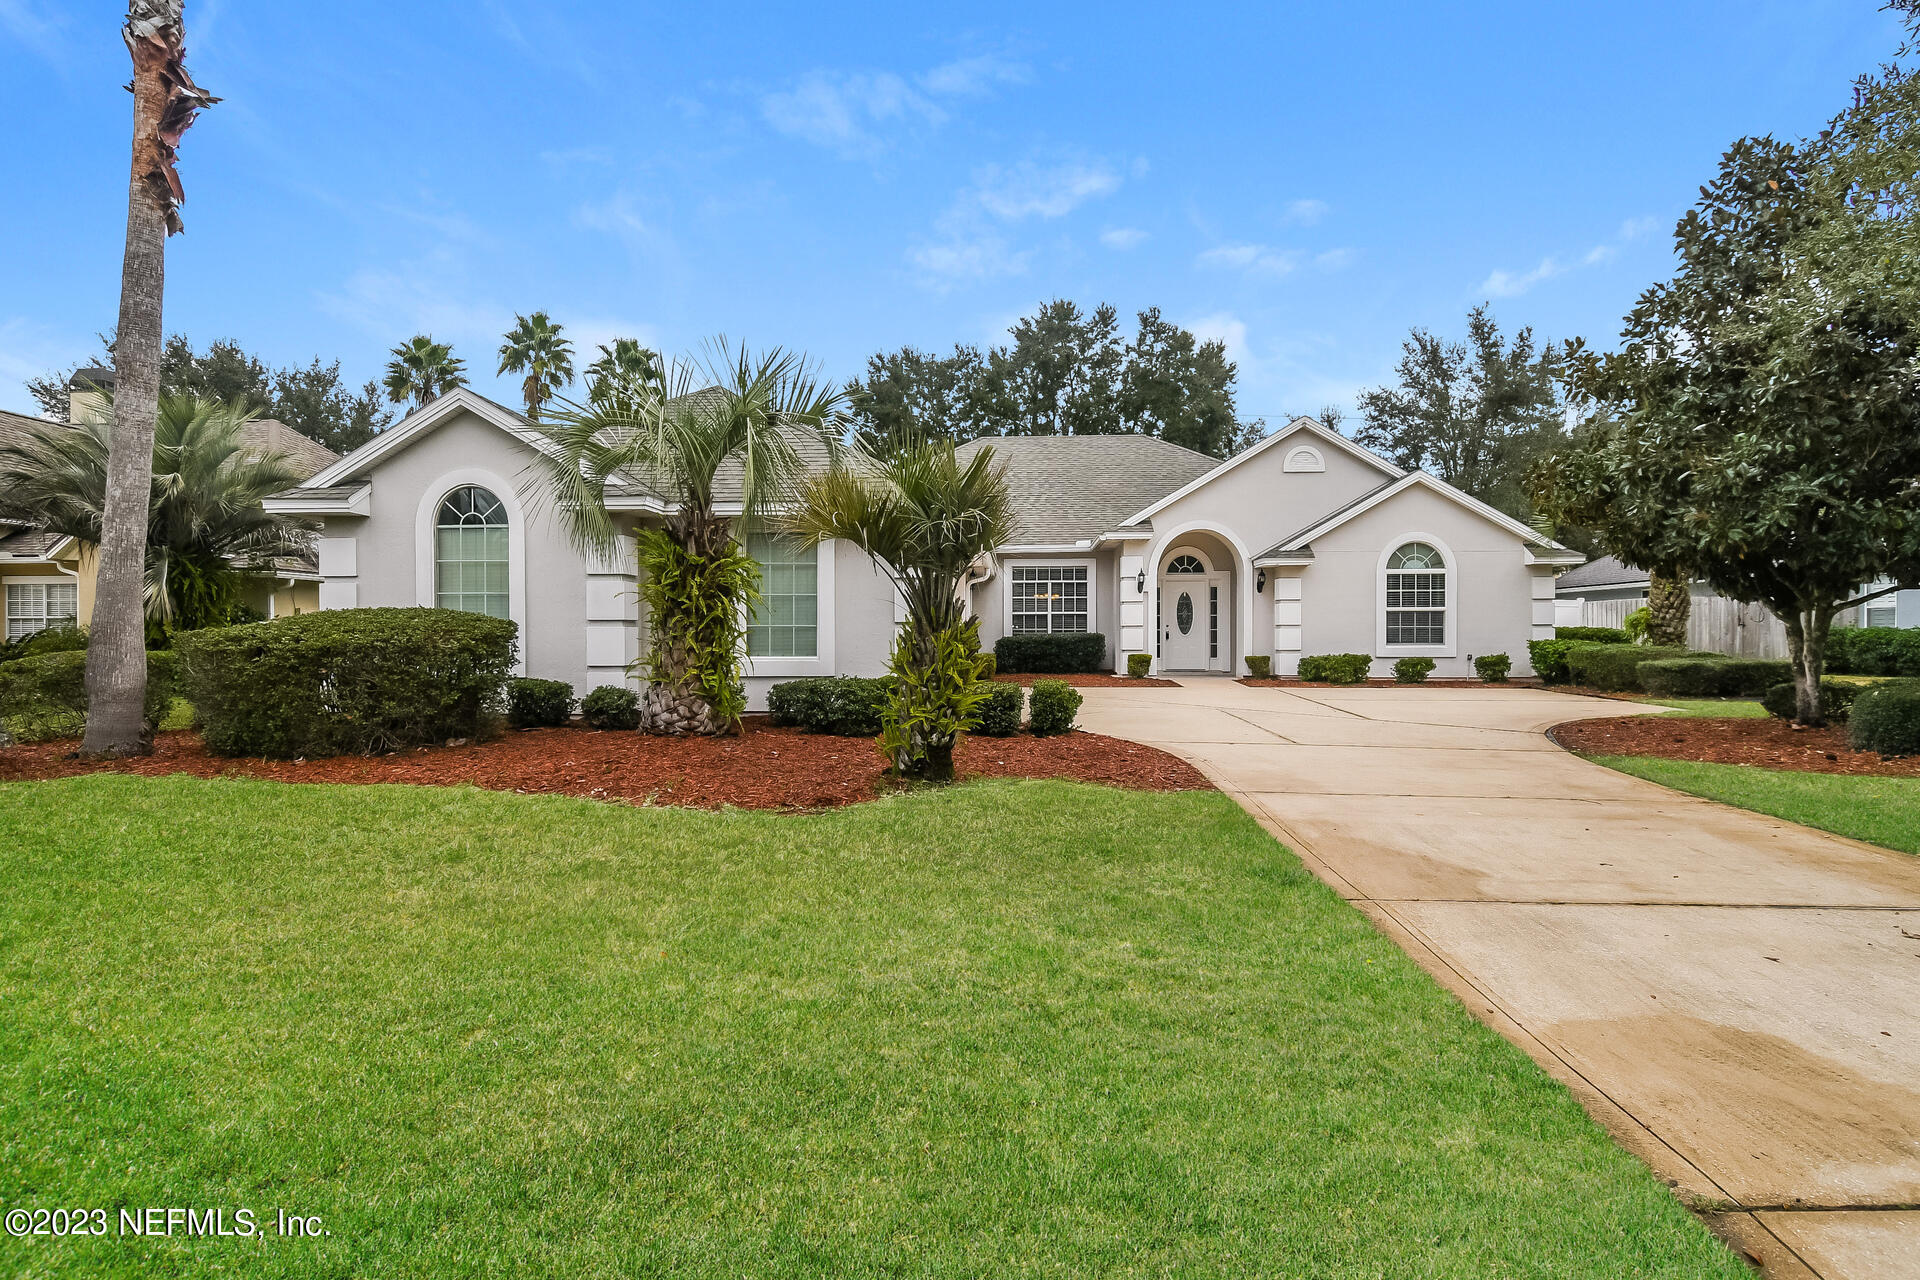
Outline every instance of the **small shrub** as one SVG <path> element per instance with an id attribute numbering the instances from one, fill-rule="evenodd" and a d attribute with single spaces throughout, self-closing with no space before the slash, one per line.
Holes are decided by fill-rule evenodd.
<path id="1" fill-rule="evenodd" d="M 1559 640 L 1581 642 L 1607 644 L 1624 644 L 1631 643 L 1627 634 L 1622 628 L 1582 626 L 1565 626 L 1555 628 L 1555 638 Z"/>
<path id="2" fill-rule="evenodd" d="M 1371 667 L 1371 656 L 1363 654 L 1304 655 L 1299 661 L 1298 678 L 1304 681 L 1322 682 L 1340 685 L 1356 684 L 1366 679 Z"/>
<path id="3" fill-rule="evenodd" d="M 85 650 L 65 649 L 0 663 L 0 730 L 13 741 L 25 743 L 80 736 L 84 731 L 88 701 L 85 684 Z M 148 734 L 154 732 L 171 711 L 176 683 L 176 661 L 173 653 L 161 651 L 147 654 L 147 681 L 143 717 Z"/>
<path id="4" fill-rule="evenodd" d="M 1846 676 L 1829 676 L 1822 679 L 1820 687 L 1821 714 L 1830 723 L 1846 722 L 1858 697 L 1870 691 L 1887 687 L 1920 687 L 1920 680 L 1899 679 L 1895 680 Z M 1768 688 L 1761 699 L 1763 708 L 1771 715 L 1783 719 L 1793 719 L 1796 709 L 1796 686 L 1791 680 Z"/>
<path id="5" fill-rule="evenodd" d="M 806 732 L 855 737 L 873 737 L 880 734 L 891 682 L 883 677 L 822 676 L 786 681 L 771 687 L 768 696 L 769 717 L 774 725 L 798 727 Z"/>
<path id="6" fill-rule="evenodd" d="M 372 753 L 478 735 L 498 724 L 504 685 L 514 664 L 517 630 L 513 622 L 471 612 L 418 607 L 327 610 L 262 623 L 181 633 L 176 642 L 184 691 L 199 713 L 207 748 L 217 754 L 290 758 Z"/>
<path id="7" fill-rule="evenodd" d="M 1865 690 L 1854 701 L 1848 724 L 1849 743 L 1857 751 L 1876 751 L 1885 756 L 1906 756 L 1920 754 L 1920 685 L 1903 682 L 1899 684 L 1887 684 Z"/>
<path id="8" fill-rule="evenodd" d="M 1621 629 L 1629 643 L 1640 644 L 1645 643 L 1650 625 L 1651 615 L 1650 608 L 1645 605 L 1625 615 Z"/>
<path id="9" fill-rule="evenodd" d="M 1835 628 L 1830 632 L 1824 654 L 1826 670 L 1836 674 L 1912 677 L 1920 677 L 1920 628 L 1873 627 L 1869 628 Z"/>
<path id="10" fill-rule="evenodd" d="M 1024 690 L 1016 683 L 994 682 L 975 712 L 978 719 L 974 732 L 990 737 L 1008 737 L 1019 732 L 1024 704 Z"/>
<path id="11" fill-rule="evenodd" d="M 1033 684 L 1029 720 L 1031 732 L 1037 736 L 1048 736 L 1066 733 L 1073 728 L 1074 719 L 1083 701 L 1082 695 L 1066 682 L 1057 680 L 1039 680 Z"/>
<path id="12" fill-rule="evenodd" d="M 1395 682 L 1402 684 L 1415 684 L 1424 683 L 1436 666 L 1434 659 L 1426 657 L 1406 657 L 1395 661 L 1393 668 Z"/>
<path id="13" fill-rule="evenodd" d="M 1567 683 L 1570 678 L 1566 659 L 1568 651 L 1575 642 L 1570 640 L 1556 638 L 1548 640 L 1529 640 L 1528 645 L 1530 663 L 1537 677 L 1545 683 L 1550 685 Z"/>
<path id="14" fill-rule="evenodd" d="M 1141 653 L 1128 654 L 1127 673 L 1132 678 L 1144 678 L 1149 675 L 1153 660 L 1152 655 Z"/>
<path id="15" fill-rule="evenodd" d="M 589 692 L 581 702 L 580 707 L 587 724 L 595 730 L 634 730 L 639 724 L 638 696 L 632 689 L 623 686 L 601 685 Z"/>
<path id="16" fill-rule="evenodd" d="M 519 729 L 565 725 L 571 717 L 575 702 L 572 686 L 562 681 L 533 678 L 515 678 L 507 681 L 507 718 L 510 726 Z"/>
<path id="17" fill-rule="evenodd" d="M 1250 677 L 1262 679 L 1269 678 L 1271 674 L 1271 655 L 1250 655 L 1245 659 Z"/>
<path id="18" fill-rule="evenodd" d="M 1685 649 L 1603 643 L 1579 642 L 1567 649 L 1566 659 L 1571 683 L 1611 692 L 1643 692 L 1637 669 L 1647 661 L 1693 656 Z"/>
<path id="19" fill-rule="evenodd" d="M 1477 656 L 1473 662 L 1476 673 L 1485 683 L 1502 683 L 1507 682 L 1511 668 L 1511 660 L 1508 654 L 1503 652 Z"/>
<path id="20" fill-rule="evenodd" d="M 1059 674 L 1094 673 L 1102 670 L 1106 661 L 1106 637 L 1101 633 L 1079 633 L 1027 634 L 1003 636 L 993 645 L 998 673 Z"/>

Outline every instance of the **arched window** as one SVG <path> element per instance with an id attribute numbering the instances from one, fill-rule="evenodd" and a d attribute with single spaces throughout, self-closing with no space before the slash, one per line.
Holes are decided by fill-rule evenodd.
<path id="1" fill-rule="evenodd" d="M 1168 563 L 1165 571 L 1169 574 L 1202 574 L 1206 572 L 1205 566 L 1196 556 L 1189 554 L 1181 554 Z"/>
<path id="2" fill-rule="evenodd" d="M 493 492 L 479 486 L 465 485 L 448 492 L 437 510 L 435 537 L 435 602 L 438 607 L 483 613 L 500 618 L 509 618 L 509 553 L 507 512 Z"/>
<path id="3" fill-rule="evenodd" d="M 1446 643 L 1447 566 L 1438 549 L 1424 542 L 1410 542 L 1399 547 L 1389 559 L 1385 579 L 1385 637 L 1387 645 L 1442 645 Z"/>

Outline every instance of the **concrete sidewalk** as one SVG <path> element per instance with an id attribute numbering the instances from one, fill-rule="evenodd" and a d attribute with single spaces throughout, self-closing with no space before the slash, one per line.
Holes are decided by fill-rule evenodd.
<path id="1" fill-rule="evenodd" d="M 1081 727 L 1157 746 L 1192 761 L 1480 1015 L 1567 1084 L 1597 1118 L 1777 1277 L 1920 1280 L 1920 860 L 1675 793 L 1567 755 L 1543 735 L 1556 722 L 1632 712 L 1630 705 L 1520 688 L 1252 688 L 1218 677 L 1167 688 L 1086 688 Z"/>

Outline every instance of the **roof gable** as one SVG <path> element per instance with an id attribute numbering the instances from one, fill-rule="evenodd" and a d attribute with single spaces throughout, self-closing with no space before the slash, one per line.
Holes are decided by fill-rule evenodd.
<path id="1" fill-rule="evenodd" d="M 1574 563 L 1580 555 L 1497 509 L 1422 471 L 1412 471 L 1381 485 L 1312 524 L 1286 537 L 1255 557 L 1257 562 L 1296 556 L 1308 551 L 1313 540 L 1345 524 L 1402 492 L 1415 487 L 1425 488 L 1501 528 L 1528 546 L 1535 560 L 1546 563 Z"/>
<path id="2" fill-rule="evenodd" d="M 1130 525 L 1147 523 L 1158 512 L 1212 483 L 1221 477 L 1291 440 L 1297 443 L 1302 434 L 1345 452 L 1378 470 L 1386 477 L 1397 478 L 1407 473 L 1307 416 L 1295 419 L 1240 453 L 1212 467 L 1177 490 L 1166 494 L 1134 514 L 1123 523 Z"/>

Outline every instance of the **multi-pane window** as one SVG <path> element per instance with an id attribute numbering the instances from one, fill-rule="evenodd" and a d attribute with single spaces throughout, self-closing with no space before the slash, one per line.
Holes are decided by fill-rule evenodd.
<path id="1" fill-rule="evenodd" d="M 1166 570 L 1167 574 L 1201 574 L 1206 572 L 1205 566 L 1197 557 L 1190 554 L 1183 554 L 1176 557 L 1168 563 Z"/>
<path id="2" fill-rule="evenodd" d="M 756 533 L 749 537 L 745 548 L 760 567 L 760 600 L 747 631 L 747 653 L 753 657 L 809 658 L 818 656 L 818 552 L 791 540 Z"/>
<path id="3" fill-rule="evenodd" d="M 1087 567 L 1083 566 L 1016 566 L 1011 569 L 1012 631 L 1016 634 L 1038 633 L 1085 632 L 1090 630 L 1090 611 Z"/>
<path id="4" fill-rule="evenodd" d="M 1892 627 L 1896 625 L 1897 615 L 1897 605 L 1893 603 L 1874 603 L 1866 606 L 1864 612 L 1863 625 L 1870 627 Z"/>
<path id="5" fill-rule="evenodd" d="M 1215 585 L 1209 587 L 1209 659 L 1217 659 L 1219 652 L 1219 587 Z"/>
<path id="6" fill-rule="evenodd" d="M 509 618 L 508 515 L 497 497 L 485 488 L 469 485 L 453 489 L 443 500 L 437 512 L 435 537 L 436 606 L 481 613 L 500 618 Z"/>
<path id="7" fill-rule="evenodd" d="M 1447 590 L 1445 562 L 1439 552 L 1427 543 L 1413 542 L 1398 548 L 1389 559 L 1385 592 L 1386 644 L 1391 645 L 1440 645 L 1445 643 L 1446 595 Z"/>
<path id="8" fill-rule="evenodd" d="M 49 628 L 72 627 L 76 621 L 76 585 L 70 582 L 56 583 L 29 583 L 9 584 L 6 589 L 6 639 L 12 641 Z"/>

